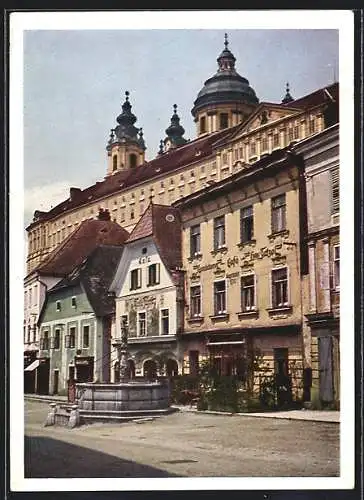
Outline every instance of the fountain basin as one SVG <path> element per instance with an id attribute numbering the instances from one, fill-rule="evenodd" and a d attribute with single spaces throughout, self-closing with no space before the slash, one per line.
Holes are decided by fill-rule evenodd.
<path id="1" fill-rule="evenodd" d="M 168 381 L 132 381 L 112 384 L 102 383 L 76 383 L 76 397 L 80 413 L 81 421 L 116 421 L 122 421 L 140 418 L 161 416 L 175 411 L 170 405 L 170 394 Z"/>

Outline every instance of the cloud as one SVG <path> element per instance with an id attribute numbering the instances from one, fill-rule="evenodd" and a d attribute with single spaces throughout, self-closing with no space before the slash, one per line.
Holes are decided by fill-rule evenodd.
<path id="1" fill-rule="evenodd" d="M 35 210 L 48 211 L 55 206 L 69 197 L 69 190 L 73 183 L 66 181 L 61 181 L 55 183 L 47 184 L 40 186 L 36 186 L 26 189 L 24 193 L 24 221 L 27 226 L 32 221 L 33 215 Z"/>

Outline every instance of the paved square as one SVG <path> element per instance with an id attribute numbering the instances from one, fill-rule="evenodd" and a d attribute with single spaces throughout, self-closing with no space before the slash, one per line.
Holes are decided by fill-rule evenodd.
<path id="1" fill-rule="evenodd" d="M 238 416 L 202 414 L 193 412 L 180 412 L 158 419 L 141 423 L 130 422 L 123 424 L 94 424 L 71 429 L 60 427 L 42 427 L 48 411 L 48 405 L 40 402 L 25 402 L 25 477 L 51 477 L 55 478 L 88 477 L 169 477 L 177 476 L 198 477 L 216 476 L 221 477 L 265 477 L 280 476 L 317 477 L 339 476 L 339 424 L 330 423 Z"/>

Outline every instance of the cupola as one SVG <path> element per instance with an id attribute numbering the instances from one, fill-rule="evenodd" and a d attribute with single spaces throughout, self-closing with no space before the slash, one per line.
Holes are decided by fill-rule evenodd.
<path id="1" fill-rule="evenodd" d="M 198 94 L 191 112 L 197 124 L 197 135 L 210 133 L 236 125 L 247 118 L 255 109 L 259 102 L 254 90 L 249 85 L 249 81 L 237 73 L 235 66 L 236 58 L 227 46 L 229 46 L 228 35 L 225 34 L 224 46 L 223 50 L 217 59 L 218 66 L 218 70 L 212 77 L 205 81 L 204 86 Z"/>

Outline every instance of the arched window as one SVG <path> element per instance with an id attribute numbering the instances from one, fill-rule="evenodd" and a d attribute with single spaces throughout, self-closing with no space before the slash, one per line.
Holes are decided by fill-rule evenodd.
<path id="1" fill-rule="evenodd" d="M 146 360 L 143 366 L 143 376 L 149 380 L 153 380 L 157 378 L 157 366 L 154 360 Z"/>
<path id="2" fill-rule="evenodd" d="M 137 162 L 137 158 L 136 154 L 130 154 L 129 157 L 129 163 L 131 168 L 136 167 Z"/>
<path id="3" fill-rule="evenodd" d="M 117 169 L 117 155 L 114 155 L 113 158 L 113 171 L 116 171 Z"/>

